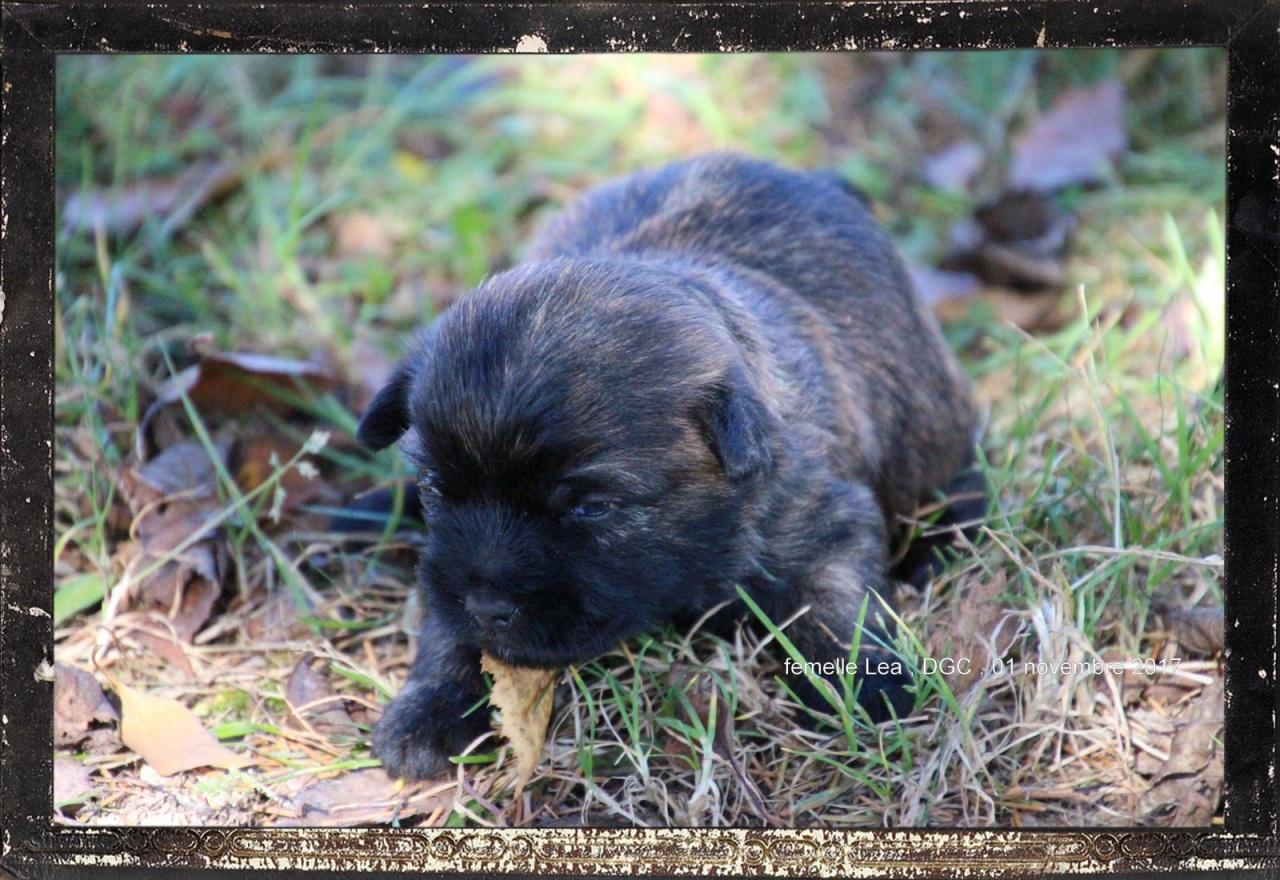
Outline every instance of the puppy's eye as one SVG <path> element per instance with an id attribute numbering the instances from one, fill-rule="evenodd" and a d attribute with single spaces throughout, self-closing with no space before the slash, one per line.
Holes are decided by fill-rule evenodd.
<path id="1" fill-rule="evenodd" d="M 591 500 L 579 504 L 571 508 L 569 514 L 576 519 L 595 520 L 601 519 L 607 516 L 615 509 L 615 505 L 612 501 L 602 500 Z"/>

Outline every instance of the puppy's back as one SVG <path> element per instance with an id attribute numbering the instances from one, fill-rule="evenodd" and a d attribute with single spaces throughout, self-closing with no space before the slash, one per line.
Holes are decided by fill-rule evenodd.
<path id="1" fill-rule="evenodd" d="M 907 273 L 894 248 L 860 199 L 830 173 L 789 171 L 773 164 L 732 154 L 711 154 L 631 175 L 590 190 L 557 217 L 527 251 L 530 261 L 557 256 L 621 257 L 689 261 L 742 268 L 762 275 L 810 305 L 820 325 L 807 331 L 830 351 L 827 365 L 833 385 L 854 391 L 844 401 L 849 426 L 871 420 L 876 450 L 859 450 L 860 461 L 874 460 L 871 478 L 885 508 L 907 513 L 926 492 L 940 487 L 962 466 L 970 448 L 974 422 L 968 385 L 932 317 L 913 292 Z"/>
<path id="2" fill-rule="evenodd" d="M 614 180 L 586 191 L 573 205 L 559 214 L 529 249 L 528 258 L 534 260 L 555 256 L 581 256 L 663 249 L 687 250 L 731 256 L 735 262 L 792 279 L 806 273 L 806 246 L 825 242 L 840 249 L 854 237 L 863 245 L 846 255 L 861 258 L 870 275 L 895 265 L 893 251 L 862 203 L 835 175 L 823 172 L 797 172 L 735 154 L 709 154 Z"/>
<path id="3" fill-rule="evenodd" d="M 625 177 L 587 191 L 578 201 L 556 217 L 528 251 L 528 260 L 557 256 L 653 255 L 668 252 L 681 257 L 722 262 L 760 272 L 777 280 L 826 314 L 830 322 L 856 334 L 862 329 L 879 338 L 890 328 L 907 337 L 927 336 L 933 323 L 912 293 L 909 278 L 892 245 L 862 203 L 830 173 L 788 171 L 773 164 L 733 154 L 710 154 Z"/>

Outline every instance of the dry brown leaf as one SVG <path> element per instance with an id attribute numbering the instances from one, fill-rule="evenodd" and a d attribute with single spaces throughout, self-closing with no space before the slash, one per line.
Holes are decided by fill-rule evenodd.
<path id="1" fill-rule="evenodd" d="M 178 639 L 188 643 L 208 619 L 219 596 L 227 567 L 221 529 L 211 528 L 205 537 L 175 555 L 173 551 L 201 530 L 220 512 L 215 492 L 216 466 L 202 445 L 190 440 L 173 444 L 143 465 L 133 464 L 121 469 L 120 488 L 134 516 L 129 530 L 136 540 L 120 546 L 129 591 L 118 606 L 120 611 L 136 608 L 153 612 L 164 617 Z M 215 450 L 224 465 L 231 443 L 222 441 Z M 132 580 L 161 559 L 167 560 L 143 578 Z"/>
<path id="2" fill-rule="evenodd" d="M 191 710 L 175 700 L 139 691 L 118 682 L 112 682 L 113 688 L 121 701 L 121 739 L 157 772 L 165 776 L 200 767 L 241 768 L 255 763 L 250 756 L 237 754 L 222 746 Z"/>
<path id="3" fill-rule="evenodd" d="M 1073 184 L 1094 182 L 1100 179 L 1110 161 L 1127 147 L 1124 93 L 1119 81 L 1105 81 L 1091 88 L 1073 90 L 1063 93 L 1049 110 L 1014 140 L 1012 164 L 1008 179 L 1011 188 L 1052 192 Z"/>
<path id="4" fill-rule="evenodd" d="M 290 413 L 294 408 L 281 394 L 301 395 L 307 386 L 321 392 L 337 386 L 336 376 L 322 364 L 253 353 L 213 351 L 210 338 L 202 336 L 191 340 L 191 347 L 199 355 L 199 360 L 162 383 L 156 391 L 156 398 L 147 409 L 137 429 L 139 450 L 147 449 L 150 443 L 150 425 L 164 409 L 180 402 L 184 393 L 201 412 L 218 412 L 242 415 L 260 406 L 278 413 Z"/>
<path id="5" fill-rule="evenodd" d="M 184 674 L 189 679 L 195 677 L 195 670 L 181 640 L 181 630 L 176 626 L 171 630 L 152 621 L 145 621 L 144 625 L 130 629 L 124 634 L 124 639 L 137 643 Z M 203 613 L 208 616 L 207 610 Z"/>
<path id="6" fill-rule="evenodd" d="M 110 188 L 73 194 L 67 199 L 63 212 L 63 227 L 69 231 L 78 228 L 94 229 L 100 227 L 111 232 L 129 232 L 143 225 L 149 219 L 162 216 L 169 227 L 178 226 L 205 204 L 230 192 L 240 183 L 245 167 L 238 163 L 218 162 L 195 165 L 175 178 L 143 180 L 134 185 L 118 189 Z"/>
<path id="7" fill-rule="evenodd" d="M 551 670 L 511 666 L 483 653 L 480 666 L 494 678 L 489 702 L 501 711 L 500 733 L 510 742 L 516 758 L 517 772 L 514 799 L 518 799 L 540 760 L 551 715 L 553 682 L 557 673 Z"/>
<path id="8" fill-rule="evenodd" d="M 1208 605 L 1184 609 L 1173 607 L 1164 612 L 1178 645 L 1191 653 L 1212 656 L 1221 652 L 1225 644 L 1224 608 L 1219 605 Z"/>
<path id="9" fill-rule="evenodd" d="M 297 721 L 296 726 L 309 726 L 316 732 L 324 735 L 333 734 L 354 734 L 358 731 L 340 700 L 327 699 L 336 696 L 328 681 L 323 678 L 312 668 L 313 654 L 308 651 L 297 663 L 287 679 L 285 690 L 285 698 L 293 714 L 291 721 Z"/>
<path id="10" fill-rule="evenodd" d="M 394 817 L 400 819 L 431 812 L 450 803 L 453 795 L 451 788 L 441 793 L 438 785 L 417 793 L 402 789 L 400 781 L 391 779 L 380 767 L 346 773 L 311 785 L 289 798 L 297 808 L 297 814 L 278 823 L 285 826 L 349 826 L 387 823 Z"/>
<path id="11" fill-rule="evenodd" d="M 201 577 L 211 581 L 220 580 L 220 562 L 213 548 L 206 546 L 221 535 L 221 526 L 210 525 L 221 511 L 213 500 L 200 501 L 175 500 L 146 510 L 133 521 L 132 531 L 142 555 L 154 559 L 172 555 L 172 562 L 183 564 Z M 197 532 L 205 536 L 179 553 L 173 552 Z"/>
<path id="12" fill-rule="evenodd" d="M 1176 728 L 1168 749 L 1168 758 L 1155 770 L 1151 788 L 1142 796 L 1139 805 L 1143 813 L 1171 826 L 1207 825 L 1211 822 L 1221 799 L 1224 769 L 1221 742 L 1223 730 L 1223 688 L 1221 680 L 1215 680 L 1193 699 L 1177 706 L 1173 712 Z"/>
<path id="13" fill-rule="evenodd" d="M 965 659 L 970 662 L 966 673 L 958 670 L 943 675 L 954 692 L 961 693 L 979 680 L 991 659 L 989 644 L 995 636 L 1007 610 L 1002 597 L 1007 583 L 1002 572 L 993 577 L 974 581 L 962 594 L 951 597 L 951 612 L 944 616 L 940 616 L 936 626 L 932 628 L 926 641 L 926 647 L 930 656 L 939 661 L 950 659 L 957 663 Z"/>
<path id="14" fill-rule="evenodd" d="M 101 722 L 117 720 L 119 715 L 106 697 L 94 676 L 87 671 L 61 663 L 54 663 L 54 746 L 68 746 L 77 744 L 89 735 L 90 725 L 96 721 Z"/>
<path id="15" fill-rule="evenodd" d="M 297 441 L 268 427 L 254 426 L 244 431 L 238 439 L 234 458 L 236 483 L 246 493 L 254 490 L 273 475 L 278 467 L 298 453 L 300 445 Z M 284 493 L 277 511 L 276 504 L 264 505 L 262 515 L 269 518 L 275 513 L 293 513 L 306 504 L 320 502 L 338 502 L 341 496 L 321 477 L 317 459 L 307 455 L 282 473 L 276 486 Z"/>
<path id="16" fill-rule="evenodd" d="M 304 382 L 318 388 L 331 387 L 335 381 L 333 376 L 318 364 L 253 353 L 210 353 L 204 354 L 199 363 L 181 372 L 163 387 L 157 397 L 170 403 L 178 402 L 183 391 L 202 410 L 230 412 L 237 413 L 260 405 L 278 412 L 289 412 L 293 407 L 273 392 L 302 393 Z"/>
<path id="17" fill-rule="evenodd" d="M 199 442 L 181 441 L 167 447 L 141 466 L 135 464 L 125 468 L 121 476 L 122 488 L 128 502 L 135 513 L 144 507 L 168 497 L 181 494 L 185 498 L 205 497 L 213 494 L 216 482 L 216 465 Z M 225 441 L 214 445 L 221 462 L 226 462 L 230 444 Z"/>
<path id="18" fill-rule="evenodd" d="M 154 611 L 167 619 L 180 639 L 189 642 L 208 619 L 219 596 L 226 567 L 221 528 L 209 530 L 208 537 L 188 547 L 133 585 L 121 609 L 138 608 Z M 208 501 L 174 501 L 162 507 L 153 507 L 133 524 L 139 552 L 130 562 L 131 570 L 140 573 L 160 559 L 172 555 L 175 549 L 197 531 L 203 529 L 216 513 L 215 503 Z"/>

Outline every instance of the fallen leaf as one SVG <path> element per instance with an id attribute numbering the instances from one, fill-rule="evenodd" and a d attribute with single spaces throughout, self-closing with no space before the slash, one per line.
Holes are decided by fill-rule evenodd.
<path id="1" fill-rule="evenodd" d="M 322 678 L 311 666 L 315 656 L 308 651 L 295 665 L 286 682 L 285 698 L 293 714 L 294 726 L 309 727 L 319 734 L 355 735 L 358 731 L 340 700 L 327 699 L 334 697 L 335 693 L 328 681 Z"/>
<path id="2" fill-rule="evenodd" d="M 216 482 L 216 465 L 200 442 L 182 441 L 167 447 L 143 465 L 126 467 L 122 475 L 126 498 L 136 514 L 145 505 L 182 493 L 186 497 L 203 497 L 213 494 Z M 220 461 L 225 463 L 231 444 L 225 440 L 214 446 Z"/>
<path id="3" fill-rule="evenodd" d="M 119 487 L 134 515 L 130 530 L 134 543 L 122 546 L 125 574 L 117 588 L 128 590 L 117 606 L 120 611 L 136 608 L 153 611 L 167 620 L 180 640 L 189 642 L 208 619 L 221 592 L 227 565 L 221 528 L 208 526 L 221 510 L 215 492 L 216 466 L 200 443 L 184 441 L 169 447 L 144 465 L 128 465 L 121 470 Z M 224 441 L 217 444 L 216 451 L 224 466 L 232 444 Z M 206 532 L 205 536 L 175 555 L 175 550 L 198 532 Z M 161 559 L 165 562 L 145 576 L 140 575 Z"/>
<path id="4" fill-rule="evenodd" d="M 1155 772 L 1150 789 L 1142 795 L 1139 805 L 1143 813 L 1171 826 L 1207 825 L 1211 822 L 1221 799 L 1224 769 L 1221 742 L 1223 727 L 1223 688 L 1221 680 L 1216 679 L 1193 699 L 1176 707 L 1175 731 L 1168 749 L 1168 757 Z"/>
<path id="5" fill-rule="evenodd" d="M 245 430 L 238 439 L 233 457 L 235 481 L 242 491 L 250 492 L 272 477 L 282 465 L 298 454 L 301 443 L 269 427 L 255 426 Z M 294 465 L 283 471 L 276 484 L 278 502 L 262 506 L 262 517 L 276 521 L 282 513 L 291 513 L 310 503 L 338 503 L 341 499 L 341 495 L 321 477 L 317 459 L 311 456 L 303 456 Z"/>
<path id="6" fill-rule="evenodd" d="M 551 715 L 553 682 L 557 673 L 552 670 L 510 666 L 486 654 L 482 654 L 481 667 L 494 678 L 489 702 L 501 711 L 500 733 L 510 742 L 516 758 L 516 782 L 513 798 L 518 801 L 524 787 L 530 779 L 540 760 Z"/>
<path id="7" fill-rule="evenodd" d="M 991 659 L 992 642 L 997 637 L 1008 610 L 1002 598 L 1007 582 L 1001 572 L 992 577 L 971 582 L 961 595 L 952 596 L 951 613 L 940 617 L 926 639 L 926 649 L 931 657 L 939 661 L 950 659 L 958 665 L 963 660 L 970 661 L 966 672 L 957 667 L 951 672 L 943 672 L 944 677 L 955 693 L 960 694 L 980 679 Z"/>
<path id="8" fill-rule="evenodd" d="M 192 711 L 176 700 L 139 691 L 118 682 L 112 682 L 113 688 L 121 702 L 121 740 L 157 772 L 165 776 L 200 767 L 241 768 L 255 763 L 250 756 L 237 754 L 222 746 Z"/>
<path id="9" fill-rule="evenodd" d="M 206 529 L 217 509 L 212 505 L 188 502 L 173 502 L 162 508 L 155 508 L 134 522 L 134 531 L 137 536 L 138 553 L 129 563 L 125 578 L 144 572 L 157 561 L 170 557 L 155 570 L 136 581 L 129 580 L 129 592 L 119 610 L 133 608 L 149 609 L 166 618 L 181 639 L 189 642 L 207 621 L 222 590 L 222 582 L 227 566 L 220 528 L 208 529 L 206 537 L 174 555 L 175 549 L 195 533 Z"/>
<path id="10" fill-rule="evenodd" d="M 1161 759 L 1147 751 L 1139 751 L 1135 757 L 1134 762 L 1134 769 L 1139 775 L 1148 776 L 1153 776 L 1158 772 L 1163 763 Z"/>
<path id="11" fill-rule="evenodd" d="M 102 755 L 112 755 L 121 751 L 124 747 L 120 738 L 118 726 L 112 725 L 91 728 L 87 738 L 76 747 L 79 751 L 89 755 L 97 756 Z"/>
<path id="12" fill-rule="evenodd" d="M 124 638 L 135 642 L 180 671 L 189 679 L 195 677 L 195 670 L 182 644 L 182 632 L 175 625 L 173 633 L 164 628 L 160 633 L 140 627 L 130 629 L 125 633 Z M 207 609 L 205 615 L 206 619 L 208 615 Z"/>
<path id="13" fill-rule="evenodd" d="M 87 737 L 92 723 L 118 720 L 119 716 L 93 675 L 87 671 L 59 662 L 54 665 L 54 746 L 69 746 L 77 744 Z"/>
<path id="14" fill-rule="evenodd" d="M 1070 185 L 1096 182 L 1101 179 L 1112 159 L 1126 149 L 1125 101 L 1121 83 L 1115 80 L 1102 82 L 1093 87 L 1064 92 L 1047 112 L 1014 139 L 1012 163 L 1008 177 L 1010 188 L 1049 193 Z"/>
<path id="15" fill-rule="evenodd" d="M 290 413 L 296 406 L 286 398 L 290 395 L 304 395 L 308 386 L 320 392 L 336 387 L 336 377 L 322 364 L 253 353 L 212 351 L 208 338 L 198 337 L 192 341 L 192 347 L 199 357 L 198 361 L 165 381 L 156 391 L 156 398 L 147 409 L 137 429 L 139 458 L 151 444 L 150 425 L 160 412 L 180 401 L 185 394 L 199 411 L 243 414 L 260 406 L 278 413 Z"/>
<path id="16" fill-rule="evenodd" d="M 188 368 L 171 380 L 159 396 L 171 403 L 177 402 L 183 390 L 200 409 L 239 413 L 259 405 L 281 413 L 293 409 L 292 404 L 282 399 L 280 393 L 303 393 L 305 382 L 321 388 L 333 385 L 334 379 L 327 371 L 315 364 L 271 356 L 248 353 L 207 354 L 198 364 Z"/>
<path id="17" fill-rule="evenodd" d="M 1224 610 L 1222 606 L 1207 605 L 1184 609 L 1175 607 L 1165 610 L 1164 614 L 1172 630 L 1178 645 L 1189 652 L 1209 656 L 1219 654 L 1224 649 Z"/>
<path id="18" fill-rule="evenodd" d="M 415 793 L 410 789 L 403 789 L 400 782 L 392 779 L 379 767 L 346 773 L 311 785 L 289 798 L 298 813 L 279 822 L 284 826 L 344 826 L 380 824 L 430 812 L 447 806 L 452 800 L 452 786 L 442 792 L 438 784 Z"/>
<path id="19" fill-rule="evenodd" d="M 177 177 L 165 179 L 148 179 L 123 188 L 107 188 L 74 193 L 67 199 L 62 213 L 63 227 L 67 230 L 102 228 L 110 232 L 131 232 L 152 218 L 163 217 L 165 226 L 173 228 L 181 225 L 206 203 L 228 193 L 240 183 L 245 167 L 238 163 L 218 162 L 195 165 Z"/>

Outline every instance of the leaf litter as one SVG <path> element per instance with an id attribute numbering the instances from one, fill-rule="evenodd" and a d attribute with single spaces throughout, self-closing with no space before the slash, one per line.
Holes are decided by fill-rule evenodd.
<path id="1" fill-rule="evenodd" d="M 1058 294 L 1066 284 L 1065 262 L 1076 218 L 1056 203 L 1054 195 L 1068 186 L 1090 184 L 1104 180 L 1111 162 L 1127 148 L 1124 90 L 1118 81 L 1107 80 L 1092 87 L 1063 92 L 1048 111 L 1013 138 L 1009 170 L 1000 189 L 984 198 L 970 217 L 953 224 L 939 267 L 912 267 L 916 288 L 942 321 L 962 321 L 976 301 L 986 302 L 998 319 L 1032 332 L 1057 329 L 1061 322 Z M 985 164 L 995 162 L 995 157 L 984 159 L 974 142 L 962 141 L 930 158 L 924 176 L 935 189 L 963 192 Z"/>
<path id="2" fill-rule="evenodd" d="M 189 642 L 208 619 L 220 595 L 228 564 L 221 529 L 216 524 L 222 506 L 214 489 L 216 466 L 200 443 L 188 440 L 167 448 L 145 465 L 127 464 L 121 471 L 120 488 L 134 515 L 128 542 L 121 545 L 124 574 L 113 590 L 110 608 L 112 615 L 137 607 L 164 617 L 177 639 Z M 222 444 L 215 453 L 224 457 L 230 444 Z"/>

